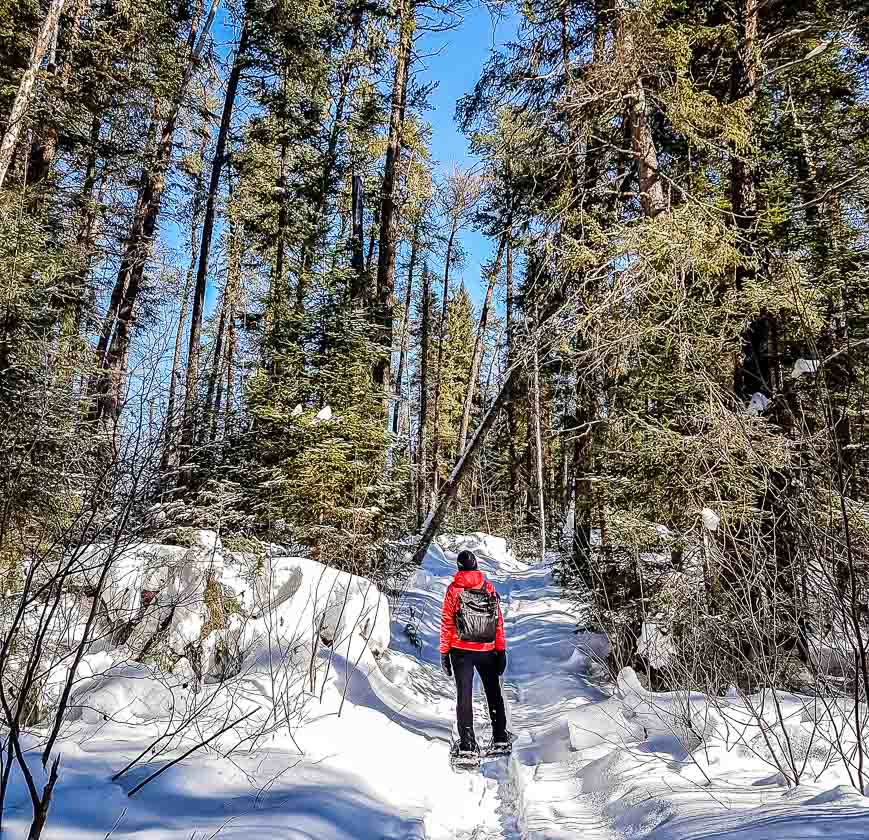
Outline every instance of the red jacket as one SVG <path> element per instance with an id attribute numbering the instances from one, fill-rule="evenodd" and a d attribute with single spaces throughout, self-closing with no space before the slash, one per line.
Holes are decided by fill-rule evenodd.
<path id="1" fill-rule="evenodd" d="M 447 654 L 451 648 L 474 651 L 506 651 L 503 617 L 498 603 L 498 621 L 495 641 L 487 643 L 467 642 L 458 638 L 454 620 L 461 589 L 477 589 L 484 585 L 488 592 L 495 593 L 494 587 L 480 571 L 465 571 L 459 570 L 447 589 L 442 612 L 440 638 L 440 654 Z"/>

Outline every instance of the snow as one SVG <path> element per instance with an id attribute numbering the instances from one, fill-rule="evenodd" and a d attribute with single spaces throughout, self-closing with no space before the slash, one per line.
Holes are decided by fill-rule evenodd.
<path id="1" fill-rule="evenodd" d="M 201 642 L 207 677 L 195 687 L 183 662 L 171 673 L 125 659 L 120 649 L 92 651 L 80 664 L 72 706 L 58 747 L 64 758 L 45 836 L 62 840 L 105 837 L 180 840 L 198 837 L 341 840 L 528 840 L 647 838 L 654 840 L 806 840 L 823 836 L 852 840 L 869 835 L 869 802 L 851 787 L 840 763 L 828 756 L 832 733 L 854 711 L 848 703 L 788 694 L 712 697 L 697 693 L 649 693 L 629 668 L 611 685 L 598 677 L 609 648 L 603 636 L 576 629 L 576 607 L 557 586 L 546 562 L 516 558 L 506 540 L 482 533 L 444 536 L 431 547 L 422 566 L 402 582 L 403 596 L 391 606 L 372 582 L 305 558 L 275 555 L 257 562 L 224 552 L 214 536 L 203 532 L 189 549 L 142 544 L 123 553 L 111 583 L 112 597 L 132 606 L 143 583 L 161 585 L 156 613 L 175 602 L 177 617 L 170 620 L 170 644 L 189 644 L 203 630 L 196 604 L 209 575 L 237 594 L 245 609 Z M 518 736 L 512 758 L 485 763 L 480 773 L 454 774 L 447 763 L 455 711 L 454 684 L 440 672 L 437 646 L 441 601 L 461 548 L 472 549 L 501 595 L 510 655 L 504 683 L 510 727 Z M 133 786 L 227 722 L 253 711 L 244 725 L 200 749 L 129 798 Z M 29 803 L 19 775 L 9 791 L 4 825 L 9 837 L 26 837 Z M 785 734 L 796 747 L 797 765 L 807 768 L 798 785 L 788 785 L 779 748 Z M 667 657 L 666 639 L 652 618 L 642 629 L 647 655 Z M 488 727 L 481 697 L 476 698 L 477 737 L 485 742 Z M 44 781 L 35 734 L 30 755 L 38 787 Z M 112 776 L 144 750 L 142 762 L 113 782 Z M 235 672 L 227 678 L 227 650 Z"/>
<path id="2" fill-rule="evenodd" d="M 702 522 L 705 529 L 711 532 L 716 532 L 720 523 L 720 516 L 708 507 L 704 507 L 701 513 Z"/>
<path id="3" fill-rule="evenodd" d="M 812 359 L 798 358 L 795 363 L 792 372 L 792 378 L 797 379 L 804 375 L 810 375 L 816 373 L 820 366 L 820 360 Z"/>
<path id="4" fill-rule="evenodd" d="M 321 421 L 328 421 L 332 419 L 333 415 L 332 409 L 328 404 L 320 410 L 316 416 L 316 420 Z"/>
<path id="5" fill-rule="evenodd" d="M 672 641 L 666 632 L 666 625 L 653 621 L 647 621 L 642 624 L 637 646 L 637 653 L 646 660 L 652 668 L 663 669 L 669 664 L 675 652 L 675 648 Z"/>
<path id="6" fill-rule="evenodd" d="M 764 413 L 768 408 L 770 404 L 769 398 L 765 395 L 759 392 L 755 392 L 752 396 L 746 410 L 747 414 L 754 416 L 758 416 Z"/>

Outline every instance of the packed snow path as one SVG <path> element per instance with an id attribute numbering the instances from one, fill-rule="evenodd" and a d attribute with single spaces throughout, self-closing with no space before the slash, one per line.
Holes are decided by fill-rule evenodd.
<path id="1" fill-rule="evenodd" d="M 790 790 L 756 751 L 722 746 L 712 732 L 699 753 L 689 754 L 672 731 L 659 725 L 657 708 L 671 723 L 677 702 L 669 695 L 648 695 L 633 679 L 620 677 L 617 698 L 586 678 L 599 637 L 576 634 L 576 613 L 554 581 L 548 563 L 518 561 L 501 538 L 474 534 L 441 539 L 409 580 L 395 583 L 405 589 L 387 627 L 383 598 L 362 579 L 341 578 L 337 601 L 331 588 L 327 610 L 334 637 L 346 623 L 333 610 L 335 602 L 370 620 L 349 622 L 346 635 L 316 654 L 317 686 L 294 713 L 292 731 L 282 725 L 252 748 L 230 732 L 215 751 L 198 750 L 129 798 L 131 789 L 182 751 L 154 754 L 114 783 L 110 778 L 166 728 L 165 707 L 181 698 L 178 689 L 129 667 L 119 672 L 116 665 L 82 685 L 87 688 L 63 735 L 61 773 L 44 838 L 62 840 L 106 837 L 145 840 L 513 840 L 805 840 L 822 837 L 855 840 L 869 836 L 868 802 L 833 773 Z M 455 708 L 454 683 L 441 672 L 438 643 L 441 604 L 460 549 L 472 549 L 502 597 L 509 657 L 504 683 L 510 729 L 519 736 L 512 758 L 486 762 L 480 773 L 455 773 L 448 767 Z M 278 696 L 273 679 L 275 657 L 297 657 L 299 645 L 283 647 L 270 644 L 253 653 L 251 674 L 241 683 L 206 685 L 196 697 L 232 711 L 253 705 L 277 716 L 282 702 L 302 696 L 297 689 Z M 314 561 L 281 558 L 274 588 L 282 599 L 273 633 L 312 622 L 322 631 L 313 593 L 324 590 Z M 18 777 L 8 793 L 3 836 L 26 837 L 29 818 L 29 795 Z M 488 722 L 477 685 L 476 734 L 482 743 L 489 737 Z M 31 765 L 39 788 L 45 782 L 36 751 Z M 194 723 L 188 735 L 193 744 L 203 737 Z"/>
<path id="2" fill-rule="evenodd" d="M 469 548 L 476 553 L 481 568 L 495 585 L 502 599 L 509 663 L 503 682 L 510 728 L 518 737 L 512 758 L 484 763 L 482 770 L 484 788 L 476 813 L 485 817 L 465 835 L 459 818 L 453 828 L 457 835 L 472 838 L 563 838 L 581 836 L 590 840 L 612 836 L 591 797 L 582 796 L 576 774 L 576 755 L 571 751 L 567 723 L 567 713 L 606 696 L 583 676 L 585 655 L 577 650 L 575 607 L 565 600 L 562 589 L 554 583 L 548 562 L 522 562 L 506 551 L 503 541 L 474 534 L 446 544 L 452 548 L 440 562 L 434 550 L 404 600 L 398 618 L 406 614 L 417 618 L 417 632 L 423 628 L 424 658 L 437 667 L 437 630 L 443 593 L 454 568 L 452 558 L 460 548 Z M 479 742 L 488 739 L 489 723 L 479 685 L 476 686 L 475 720 Z M 448 680 L 444 688 L 449 699 L 439 707 L 447 711 L 449 724 L 453 723 L 452 687 Z"/>

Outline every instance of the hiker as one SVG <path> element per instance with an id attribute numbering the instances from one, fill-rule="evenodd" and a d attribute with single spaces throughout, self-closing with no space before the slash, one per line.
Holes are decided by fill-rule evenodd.
<path id="1" fill-rule="evenodd" d="M 492 727 L 492 752 L 510 752 L 511 737 L 506 728 L 506 716 L 500 681 L 507 664 L 507 658 L 503 619 L 498 596 L 492 584 L 478 569 L 477 557 L 471 551 L 463 550 L 457 556 L 458 570 L 447 590 L 443 605 L 440 636 L 441 665 L 447 676 L 454 676 L 457 690 L 457 718 L 459 741 L 454 748 L 454 755 L 477 756 L 478 750 L 474 731 L 472 698 L 474 669 L 479 673 L 487 700 Z"/>

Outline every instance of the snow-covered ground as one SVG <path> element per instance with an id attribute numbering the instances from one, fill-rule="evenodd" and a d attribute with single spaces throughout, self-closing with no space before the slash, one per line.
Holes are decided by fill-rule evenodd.
<path id="1" fill-rule="evenodd" d="M 545 563 L 516 560 L 502 539 L 478 534 L 443 538 L 406 585 L 406 594 L 385 625 L 384 599 L 362 579 L 326 573 L 316 563 L 286 558 L 273 562 L 271 591 L 283 599 L 235 634 L 239 649 L 256 651 L 245 660 L 231 696 L 208 681 L 192 700 L 184 683 L 159 685 L 143 667 L 115 670 L 82 685 L 61 746 L 61 771 L 45 838 L 157 838 L 175 840 L 210 837 L 301 840 L 445 840 L 649 838 L 653 840 L 773 840 L 833 837 L 854 840 L 869 836 L 869 801 L 846 786 L 835 768 L 792 789 L 745 739 L 723 731 L 705 698 L 646 694 L 628 671 L 610 691 L 586 678 L 601 640 L 576 634 L 574 616 Z M 519 736 L 513 757 L 484 763 L 480 774 L 453 774 L 447 762 L 455 709 L 453 683 L 440 672 L 437 639 L 442 598 L 461 548 L 473 549 L 502 596 L 509 653 L 505 687 L 511 729 Z M 234 730 L 216 741 L 217 751 L 198 750 L 130 797 L 129 790 L 183 751 L 178 739 L 170 752 L 151 756 L 113 783 L 111 777 L 150 744 L 149 738 L 178 725 L 181 703 L 198 708 L 211 701 L 209 721 L 252 711 L 258 736 L 246 739 Z M 19 778 L 9 793 L 4 828 L 13 837 L 26 836 L 30 804 Z M 310 659 L 312 633 L 300 630 L 312 626 L 327 643 Z M 296 662 L 292 678 L 276 679 L 280 659 Z M 489 723 L 478 704 L 478 739 L 485 740 Z M 304 707 L 286 707 L 302 685 L 308 696 Z M 193 722 L 184 745 L 202 738 Z M 806 751 L 807 766 L 815 767 L 811 744 Z M 39 787 L 44 775 L 33 757 Z"/>

